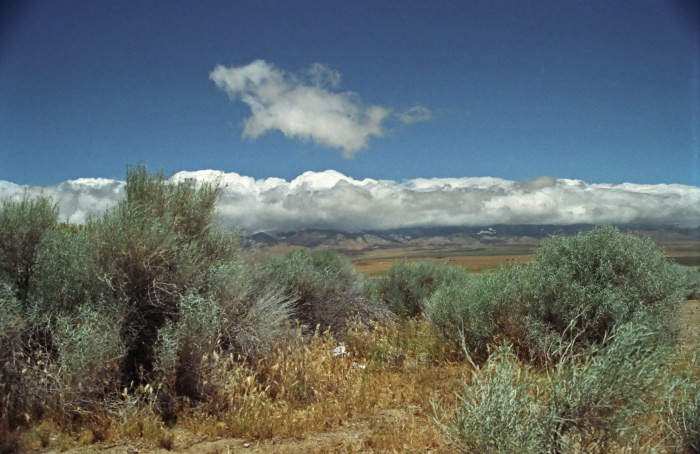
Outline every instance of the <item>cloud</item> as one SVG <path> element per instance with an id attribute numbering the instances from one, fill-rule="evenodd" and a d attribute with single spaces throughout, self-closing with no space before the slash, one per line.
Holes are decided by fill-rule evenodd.
<path id="1" fill-rule="evenodd" d="M 340 86 L 341 74 L 319 63 L 313 64 L 302 77 L 285 71 L 263 60 L 257 60 L 247 65 L 234 67 L 216 66 L 210 74 L 210 79 L 234 101 L 240 100 L 251 108 L 251 116 L 245 119 L 243 137 L 254 139 L 272 131 L 279 130 L 287 137 L 316 143 L 323 146 L 340 149 L 346 158 L 352 158 L 360 151 L 367 148 L 371 137 L 383 137 L 386 131 L 385 123 L 392 115 L 392 109 L 377 105 L 364 105 L 356 93 L 332 91 Z M 416 106 L 404 112 L 395 115 L 403 122 L 412 123 L 430 118 L 430 110 L 421 106 Z"/>
<path id="2" fill-rule="evenodd" d="M 405 111 L 395 115 L 404 123 L 410 124 L 423 121 L 429 121 L 432 117 L 432 113 L 427 108 L 420 106 L 415 106 Z"/>
<path id="3" fill-rule="evenodd" d="M 518 182 L 489 177 L 413 179 L 402 182 L 369 179 L 357 180 L 334 171 L 306 172 L 290 182 L 279 178 L 255 179 L 234 173 L 205 170 L 193 172 L 179 172 L 170 179 L 175 182 L 191 179 L 198 181 L 220 181 L 222 193 L 218 206 L 218 218 L 225 225 L 242 227 L 249 232 L 277 230 L 284 231 L 317 228 L 351 231 L 387 229 L 404 227 L 483 226 L 495 224 L 641 224 L 659 227 L 700 228 L 700 187 L 680 185 L 589 184 L 582 181 L 544 177 Z M 82 179 L 66 182 L 54 187 L 26 187 L 0 181 L 0 198 L 19 198 L 26 191 L 31 194 L 42 193 L 60 202 L 60 220 L 81 223 L 91 214 L 98 215 L 117 204 L 124 196 L 124 182 L 102 179 Z"/>
<path id="4" fill-rule="evenodd" d="M 125 182 L 99 178 L 84 178 L 64 182 L 56 186 L 45 187 L 23 186 L 0 180 L 0 200 L 10 199 L 16 201 L 20 200 L 25 194 L 33 197 L 41 195 L 48 197 L 59 204 L 59 221 L 82 224 L 91 216 L 99 216 L 107 210 L 116 206 L 125 195 Z"/>

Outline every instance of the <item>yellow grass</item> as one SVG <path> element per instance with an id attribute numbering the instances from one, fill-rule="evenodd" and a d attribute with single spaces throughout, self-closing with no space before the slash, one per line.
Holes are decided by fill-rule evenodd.
<path id="1" fill-rule="evenodd" d="M 181 412 L 175 426 L 168 426 L 147 407 L 121 420 L 106 421 L 95 417 L 95 423 L 72 428 L 60 427 L 47 419 L 23 434 L 19 444 L 21 450 L 51 449 L 61 451 L 83 447 L 101 448 L 107 446 L 139 446 L 146 449 L 181 449 L 194 446 L 202 442 L 222 439 L 243 440 L 264 450 L 265 444 L 295 443 L 325 434 L 332 438 L 331 448 L 321 439 L 303 446 L 303 452 L 427 452 L 449 452 L 448 441 L 432 419 L 431 401 L 440 401 L 447 405 L 455 405 L 455 394 L 470 375 L 470 367 L 456 360 L 457 356 L 423 320 L 412 320 L 399 325 L 379 325 L 370 327 L 355 323 L 343 339 L 335 339 L 331 334 L 317 332 L 310 341 L 304 341 L 293 330 L 270 356 L 251 365 L 231 356 L 212 358 L 215 365 L 206 378 L 217 390 L 206 402 Z M 346 345 L 347 355 L 335 358 L 331 351 L 342 342 Z M 296 452 L 293 444 L 288 452 Z M 280 449 L 268 452 L 287 452 Z"/>
<path id="2" fill-rule="evenodd" d="M 516 264 L 524 264 L 530 262 L 534 256 L 531 254 L 496 254 L 485 256 L 463 255 L 455 255 L 448 257 L 413 258 L 401 256 L 397 257 L 381 257 L 375 258 L 363 256 L 352 260 L 353 264 L 357 270 L 371 277 L 377 277 L 389 270 L 395 264 L 405 260 L 416 261 L 423 261 L 446 262 L 454 266 L 466 267 L 471 273 L 478 274 L 495 269 L 501 266 L 510 266 Z"/>
<path id="3" fill-rule="evenodd" d="M 251 364 L 226 355 L 209 358 L 213 365 L 206 380 L 217 389 L 206 402 L 181 411 L 176 424 L 166 425 L 148 406 L 122 418 L 94 417 L 93 422 L 72 428 L 59 425 L 48 419 L 40 422 L 20 436 L 19 451 L 88 452 L 99 449 L 105 452 L 161 451 L 172 450 L 193 453 L 235 452 L 245 444 L 259 453 L 385 452 L 389 453 L 420 452 L 443 453 L 454 452 L 445 435 L 435 422 L 431 403 L 439 402 L 440 411 L 450 412 L 458 407 L 456 393 L 464 393 L 464 384 L 470 385 L 473 370 L 424 320 L 412 319 L 401 323 L 370 326 L 354 323 L 341 340 L 328 333 L 317 332 L 311 339 L 302 339 L 294 329 L 267 358 Z M 662 442 L 656 433 L 649 432 L 649 440 L 638 440 L 640 448 Z M 334 357 L 331 351 L 341 343 L 346 345 L 346 356 Z M 693 315 L 700 302 L 687 302 L 685 310 Z M 695 352 L 697 338 L 684 340 L 681 348 L 692 345 Z"/>

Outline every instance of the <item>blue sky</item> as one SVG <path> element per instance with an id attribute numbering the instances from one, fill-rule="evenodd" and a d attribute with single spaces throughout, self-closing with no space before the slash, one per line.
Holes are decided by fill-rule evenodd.
<path id="1" fill-rule="evenodd" d="M 111 1 L 41 0 L 3 3 L 0 29 L 0 179 L 22 185 L 48 186 L 79 178 L 123 179 L 127 165 L 144 162 L 169 174 L 185 170 L 213 169 L 258 178 L 279 177 L 290 181 L 306 171 L 335 170 L 351 178 L 404 181 L 419 178 L 492 177 L 515 181 L 547 176 L 597 183 L 678 184 L 698 186 L 700 41 L 700 10 L 694 1 L 609 0 L 326 1 Z M 218 82 L 211 74 L 218 67 L 222 68 Z"/>

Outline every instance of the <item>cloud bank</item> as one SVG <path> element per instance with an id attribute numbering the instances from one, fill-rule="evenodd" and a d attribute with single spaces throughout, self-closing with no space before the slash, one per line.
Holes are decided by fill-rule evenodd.
<path id="1" fill-rule="evenodd" d="M 544 177 L 519 182 L 487 177 L 414 179 L 402 182 L 368 179 L 356 180 L 334 171 L 307 172 L 291 181 L 276 178 L 258 179 L 219 171 L 204 170 L 192 172 L 180 172 L 171 177 L 173 183 L 190 179 L 198 181 L 218 181 L 224 190 L 218 205 L 219 219 L 226 226 L 240 226 L 251 233 L 262 231 L 289 231 L 311 228 L 331 229 L 347 231 L 376 230 L 409 227 L 464 226 L 483 226 L 495 224 L 641 224 L 659 227 L 693 228 L 700 227 L 700 187 L 680 185 L 590 184 L 577 180 Z M 21 197 L 23 193 L 47 195 L 60 203 L 60 220 L 76 223 L 84 222 L 91 213 L 97 215 L 114 206 L 124 197 L 124 182 L 104 179 L 81 179 L 65 182 L 53 187 L 27 187 L 0 180 L 0 199 Z"/>
<path id="2" fill-rule="evenodd" d="M 313 65 L 301 76 L 290 73 L 262 60 L 257 60 L 247 65 L 235 67 L 217 66 L 210 74 L 210 79 L 234 101 L 240 100 L 250 107 L 252 115 L 244 121 L 243 137 L 254 139 L 272 131 L 279 130 L 287 137 L 315 143 L 327 147 L 341 149 L 344 157 L 351 158 L 360 151 L 367 148 L 371 137 L 382 137 L 385 133 L 385 123 L 392 116 L 405 123 L 413 123 L 430 119 L 432 114 L 426 107 L 415 106 L 404 112 L 395 113 L 389 108 L 377 105 L 364 105 L 355 93 L 333 91 L 340 86 L 341 74 L 319 63 Z"/>

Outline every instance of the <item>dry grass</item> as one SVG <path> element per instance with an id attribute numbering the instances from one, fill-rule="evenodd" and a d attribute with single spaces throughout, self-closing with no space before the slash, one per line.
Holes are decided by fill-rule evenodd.
<path id="1" fill-rule="evenodd" d="M 267 358 L 252 364 L 230 356 L 206 358 L 215 365 L 205 377 L 213 392 L 205 403 L 181 412 L 175 424 L 168 427 L 148 406 L 121 419 L 102 419 L 77 427 L 67 428 L 47 418 L 21 435 L 18 444 L 18 451 L 51 449 L 61 451 L 82 447 L 102 447 L 124 443 L 150 449 L 181 450 L 206 440 L 241 439 L 258 444 L 277 443 L 277 452 L 298 452 L 299 446 L 282 449 L 279 443 L 285 440 L 304 441 L 303 452 L 449 452 L 447 439 L 432 419 L 431 401 L 439 401 L 449 406 L 456 404 L 455 391 L 459 390 L 470 373 L 469 367 L 455 360 L 456 356 L 425 321 L 411 320 L 401 325 L 389 324 L 370 326 L 354 323 L 342 339 L 336 339 L 329 333 L 316 332 L 311 339 L 302 339 L 296 330 L 290 330 L 288 335 Z M 341 343 L 346 345 L 346 354 L 335 358 L 331 352 Z"/>
<path id="2" fill-rule="evenodd" d="M 483 255 L 479 256 L 473 255 L 451 255 L 442 257 L 438 250 L 430 256 L 419 255 L 415 257 L 399 254 L 395 256 L 386 256 L 374 257 L 369 253 L 352 259 L 356 269 L 369 276 L 373 277 L 377 277 L 388 271 L 392 266 L 405 260 L 409 260 L 418 262 L 423 261 L 446 262 L 454 266 L 466 267 L 470 273 L 479 274 L 496 269 L 501 266 L 510 266 L 514 264 L 522 265 L 532 261 L 534 254 L 513 253 L 507 254 Z"/>
<path id="3" fill-rule="evenodd" d="M 297 330 L 290 329 L 287 336 L 268 357 L 253 364 L 231 356 L 216 356 L 207 358 L 213 365 L 206 377 L 210 389 L 215 389 L 206 402 L 181 412 L 175 424 L 167 425 L 147 406 L 131 413 L 125 412 L 123 418 L 95 418 L 89 423 L 70 428 L 46 418 L 19 436 L 15 451 L 81 451 L 113 447 L 144 452 L 155 450 L 196 453 L 235 452 L 246 443 L 257 453 L 406 452 L 453 453 L 454 447 L 434 420 L 433 403 L 439 403 L 440 418 L 447 418 L 460 406 L 458 396 L 471 384 L 473 370 L 442 340 L 427 322 L 417 319 L 411 319 L 399 324 L 382 324 L 369 326 L 354 322 L 340 340 L 327 332 L 318 332 L 310 339 L 303 339 Z M 650 433 L 648 440 L 638 440 L 641 451 L 661 441 L 655 439 L 656 433 Z M 333 357 L 333 349 L 340 344 L 346 345 L 346 355 Z M 528 369 L 536 380 L 544 380 L 543 371 Z"/>

